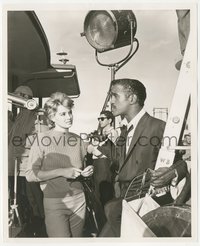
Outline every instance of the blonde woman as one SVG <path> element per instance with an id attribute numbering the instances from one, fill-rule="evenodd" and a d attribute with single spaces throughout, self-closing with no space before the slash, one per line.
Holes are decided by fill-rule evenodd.
<path id="1" fill-rule="evenodd" d="M 85 211 L 86 207 L 84 194 L 82 184 L 75 179 L 80 176 L 87 177 L 93 175 L 93 167 L 91 166 L 84 168 L 84 159 L 86 152 L 85 147 L 79 136 L 73 133 L 69 132 L 69 128 L 72 126 L 73 118 L 72 110 L 74 103 L 67 95 L 56 91 L 45 104 L 44 108 L 48 118 L 53 125 L 52 129 L 46 132 L 37 135 L 32 145 L 29 158 L 28 167 L 26 171 L 26 177 L 28 181 L 40 182 L 41 188 L 43 190 L 44 198 L 45 221 L 47 233 L 49 237 L 81 237 L 85 219 Z"/>

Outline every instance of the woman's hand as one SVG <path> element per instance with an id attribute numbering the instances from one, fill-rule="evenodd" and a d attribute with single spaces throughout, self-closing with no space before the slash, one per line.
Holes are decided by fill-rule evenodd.
<path id="1" fill-rule="evenodd" d="M 81 175 L 82 170 L 77 168 L 71 167 L 69 168 L 63 168 L 61 171 L 61 176 L 65 177 L 66 178 L 75 179 L 79 176 Z"/>
<path id="2" fill-rule="evenodd" d="M 93 173 L 94 168 L 91 164 L 90 166 L 87 166 L 81 173 L 82 176 L 84 177 L 88 177 L 92 175 Z"/>

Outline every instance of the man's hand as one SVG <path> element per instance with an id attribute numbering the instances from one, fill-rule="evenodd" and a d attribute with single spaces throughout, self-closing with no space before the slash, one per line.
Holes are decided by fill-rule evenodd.
<path id="1" fill-rule="evenodd" d="M 87 148 L 87 152 L 90 154 L 93 154 L 93 152 L 95 148 L 92 144 L 89 144 Z"/>
<path id="2" fill-rule="evenodd" d="M 92 175 L 94 170 L 94 168 L 91 164 L 90 166 L 87 166 L 81 173 L 82 176 L 84 177 L 88 177 Z"/>
<path id="3" fill-rule="evenodd" d="M 90 154 L 92 154 L 96 156 L 97 157 L 103 156 L 102 155 L 102 153 L 95 147 L 91 144 L 89 144 L 87 148 L 87 152 Z"/>
<path id="4" fill-rule="evenodd" d="M 62 176 L 69 179 L 75 179 L 79 176 L 81 175 L 82 170 L 77 168 L 71 167 L 69 168 L 62 168 L 61 172 L 61 176 Z"/>
<path id="5" fill-rule="evenodd" d="M 166 186 L 170 184 L 172 180 L 172 179 L 176 177 L 175 170 L 176 169 L 172 169 L 167 167 L 161 167 L 156 170 L 152 171 L 151 184 L 153 187 L 157 188 L 161 188 Z"/>
<path id="6" fill-rule="evenodd" d="M 91 143 L 94 147 L 98 147 L 100 142 L 99 138 L 98 137 L 94 137 L 93 139 L 92 137 Z"/>

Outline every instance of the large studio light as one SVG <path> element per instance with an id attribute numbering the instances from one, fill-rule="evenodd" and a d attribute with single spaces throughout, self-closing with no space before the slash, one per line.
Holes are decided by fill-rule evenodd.
<path id="1" fill-rule="evenodd" d="M 111 11 L 103 10 L 93 10 L 88 12 L 85 18 L 84 23 L 84 31 L 80 36 L 85 36 L 88 42 L 95 50 L 95 58 L 99 65 L 109 67 L 111 74 L 111 81 L 115 79 L 116 72 L 120 69 L 134 56 L 137 51 L 139 47 L 139 41 L 135 37 L 137 26 L 136 18 L 134 14 L 131 10 L 109 10 Z M 120 55 L 118 60 L 114 62 L 104 63 L 100 61 L 99 57 L 99 53 L 115 49 L 129 45 L 129 50 L 127 54 L 122 59 Z M 102 110 L 102 111 L 107 109 L 110 97 L 111 82 L 110 85 Z"/>
<path id="2" fill-rule="evenodd" d="M 98 52 L 102 52 L 122 47 L 128 45 L 130 45 L 136 33 L 137 25 L 136 19 L 134 13 L 130 10 L 113 10 L 109 11 L 101 10 L 94 11 L 89 11 L 85 18 L 84 25 L 84 32 L 80 35 L 85 36 L 90 45 L 95 48 Z"/>

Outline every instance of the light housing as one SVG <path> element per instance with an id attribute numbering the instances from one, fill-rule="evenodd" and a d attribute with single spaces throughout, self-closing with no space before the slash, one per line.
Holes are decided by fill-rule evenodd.
<path id="1" fill-rule="evenodd" d="M 84 22 L 84 31 L 81 36 L 85 36 L 90 45 L 95 48 L 98 52 L 102 52 L 126 46 L 131 44 L 131 20 L 132 22 L 132 35 L 134 39 L 136 32 L 137 28 L 137 24 L 136 19 L 134 13 L 130 10 L 113 10 L 109 11 L 103 10 L 99 10 L 95 11 L 93 10 L 88 12 Z"/>

